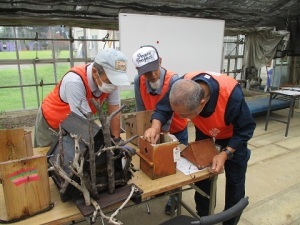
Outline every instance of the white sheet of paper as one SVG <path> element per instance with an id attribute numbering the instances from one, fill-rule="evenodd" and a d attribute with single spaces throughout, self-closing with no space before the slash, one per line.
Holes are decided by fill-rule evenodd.
<path id="1" fill-rule="evenodd" d="M 189 161 L 183 157 L 182 158 L 181 156 L 179 161 L 177 161 L 177 169 L 184 173 L 186 175 L 187 175 L 201 171 L 202 170 L 200 170 L 194 165 Z"/>

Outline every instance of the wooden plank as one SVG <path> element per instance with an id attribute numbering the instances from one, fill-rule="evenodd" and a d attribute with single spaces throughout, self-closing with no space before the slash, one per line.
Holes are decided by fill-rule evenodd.
<path id="1" fill-rule="evenodd" d="M 4 129 L 0 130 L 0 162 L 3 162 L 11 160 L 23 158 L 28 156 L 27 147 L 26 149 L 25 133 L 23 128 L 18 128 L 14 129 Z"/>
<path id="2" fill-rule="evenodd" d="M 0 178 L 2 181 L 5 204 L 7 216 L 6 220 L 13 220 L 21 218 L 25 218 L 35 214 L 40 211 L 44 210 L 50 206 L 51 199 L 50 196 L 49 180 L 48 176 L 46 156 L 35 156 L 16 160 L 14 160 L 0 163 Z"/>
<path id="3" fill-rule="evenodd" d="M 25 141 L 27 156 L 28 157 L 35 155 L 33 153 L 33 146 L 31 132 L 27 131 L 24 131 Z"/>
<path id="4" fill-rule="evenodd" d="M 17 225 L 22 225 L 26 224 L 30 225 L 36 224 L 43 225 L 41 224 L 50 225 L 59 225 L 69 223 L 74 220 L 82 219 L 82 215 L 74 203 L 71 201 L 63 203 L 60 199 L 60 195 L 57 187 L 51 178 L 49 178 L 51 198 L 52 203 L 53 202 L 54 206 L 51 210 L 40 214 L 38 214 L 25 220 L 23 220 L 10 224 Z M 3 192 L 1 192 L 2 185 L 0 185 L 0 219 L 6 219 L 5 208 Z"/>

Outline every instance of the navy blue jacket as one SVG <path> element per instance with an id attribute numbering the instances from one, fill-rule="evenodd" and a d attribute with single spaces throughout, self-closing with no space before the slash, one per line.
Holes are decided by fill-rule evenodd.
<path id="1" fill-rule="evenodd" d="M 225 112 L 225 124 L 233 124 L 233 135 L 230 139 L 216 140 L 216 144 L 219 144 L 222 148 L 228 146 L 229 146 L 236 150 L 236 154 L 239 150 L 245 153 L 245 150 L 247 150 L 247 142 L 253 135 L 256 125 L 251 113 L 246 102 L 240 85 L 237 85 L 233 90 L 228 102 Z M 204 117 L 208 117 L 213 114 L 217 103 L 217 99 L 219 91 L 219 87 L 217 82 L 213 79 L 206 79 L 203 73 L 202 74 L 193 78 L 194 81 L 203 81 L 209 86 L 210 90 L 210 98 L 202 111 L 198 116 Z M 157 119 L 164 125 L 172 115 L 172 111 L 169 100 L 169 91 L 165 96 L 157 105 L 157 107 L 152 116 L 152 119 Z M 208 137 L 196 128 L 196 140 L 204 139 Z"/>

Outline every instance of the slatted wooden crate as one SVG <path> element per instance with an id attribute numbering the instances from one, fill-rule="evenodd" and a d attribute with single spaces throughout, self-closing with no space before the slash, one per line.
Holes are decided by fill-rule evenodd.
<path id="1" fill-rule="evenodd" d="M 150 128 L 151 126 L 151 122 L 150 122 L 153 111 L 151 110 L 147 111 L 144 111 L 131 113 L 123 114 L 122 117 L 124 121 L 126 135 L 126 139 L 128 139 L 134 136 L 134 135 L 143 136 L 146 129 Z M 135 138 L 131 143 L 138 145 L 138 138 Z"/>

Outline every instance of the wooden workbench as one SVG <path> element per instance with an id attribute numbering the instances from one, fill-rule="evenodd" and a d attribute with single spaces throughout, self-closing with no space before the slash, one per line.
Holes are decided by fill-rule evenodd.
<path id="1" fill-rule="evenodd" d="M 131 179 L 129 183 L 133 183 L 143 190 L 142 200 L 148 199 L 162 193 L 174 190 L 174 189 L 183 187 L 184 186 L 207 178 L 211 175 L 207 170 L 203 170 L 198 172 L 191 175 L 185 175 L 180 171 L 177 170 L 175 174 L 154 180 L 152 180 L 145 174 L 141 171 L 135 172 L 133 179 Z M 34 216 L 16 223 L 10 223 L 13 224 L 47 224 L 56 225 L 78 220 L 83 219 L 83 217 L 76 205 L 71 201 L 63 203 L 60 199 L 59 191 L 57 187 L 54 183 L 50 177 L 50 184 L 51 200 L 54 204 L 54 206 L 51 210 Z M 2 185 L 0 185 L 0 219 L 6 219 L 2 217 L 6 215 L 5 211 L 4 198 L 2 189 Z M 133 158 L 133 165 L 137 168 L 139 168 L 139 158 L 136 154 Z M 42 149 L 35 149 L 35 154 L 44 154 L 48 150 L 44 148 Z"/>

